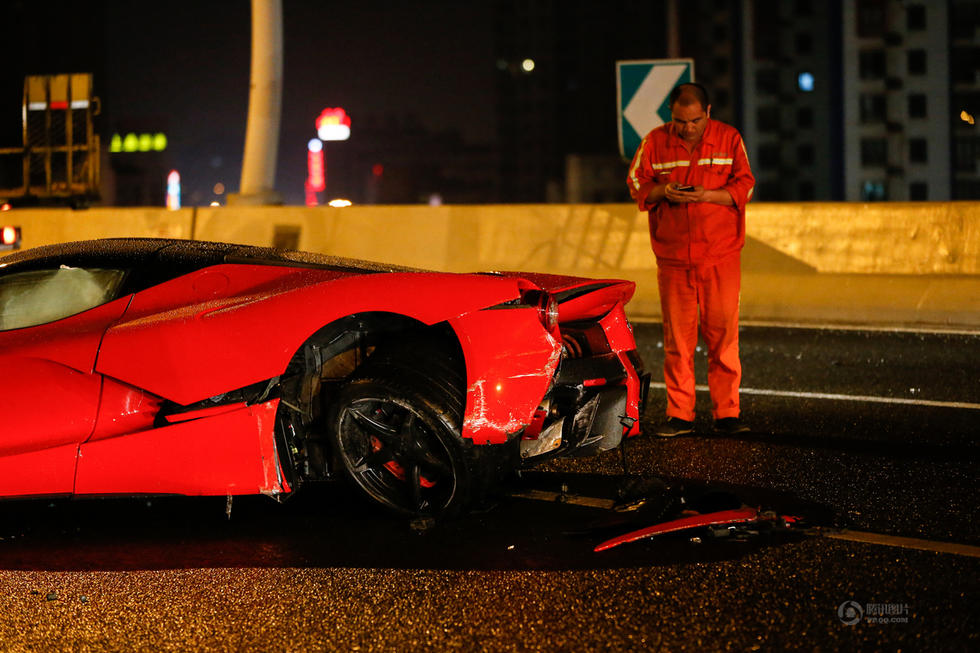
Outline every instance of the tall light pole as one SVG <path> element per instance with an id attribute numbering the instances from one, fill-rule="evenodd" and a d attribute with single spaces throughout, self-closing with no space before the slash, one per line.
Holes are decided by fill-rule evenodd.
<path id="1" fill-rule="evenodd" d="M 676 59 L 680 58 L 680 39 L 679 32 L 680 26 L 678 12 L 677 0 L 667 0 L 666 15 L 667 13 L 666 28 L 667 56 L 670 59 Z"/>
<path id="2" fill-rule="evenodd" d="M 251 63 L 249 105 L 240 189 L 239 193 L 229 196 L 229 204 L 251 204 L 255 205 L 282 204 L 282 196 L 274 189 L 280 124 L 283 68 L 283 40 L 281 0 L 251 0 Z"/>

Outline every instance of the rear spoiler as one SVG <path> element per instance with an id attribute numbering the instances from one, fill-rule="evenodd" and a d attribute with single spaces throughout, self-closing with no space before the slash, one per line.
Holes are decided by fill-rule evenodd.
<path id="1" fill-rule="evenodd" d="M 504 272 L 499 276 L 518 278 L 525 280 L 550 293 L 559 305 L 559 322 L 567 322 L 603 316 L 618 305 L 625 305 L 632 297 L 635 291 L 635 283 L 631 281 L 614 279 L 601 280 L 585 278 L 534 273 Z"/>

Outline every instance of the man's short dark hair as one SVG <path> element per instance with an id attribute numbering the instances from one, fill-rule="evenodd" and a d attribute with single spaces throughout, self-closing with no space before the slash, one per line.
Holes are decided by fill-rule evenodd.
<path id="1" fill-rule="evenodd" d="M 697 83 L 690 82 L 681 84 L 675 87 L 671 92 L 668 105 L 672 108 L 682 95 L 693 95 L 700 103 L 703 109 L 707 110 L 710 104 L 708 93 L 705 87 Z"/>

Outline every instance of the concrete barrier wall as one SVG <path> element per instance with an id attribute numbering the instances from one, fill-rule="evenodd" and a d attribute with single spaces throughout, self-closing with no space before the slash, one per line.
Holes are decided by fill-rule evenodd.
<path id="1" fill-rule="evenodd" d="M 0 216 L 0 221 L 22 226 L 24 247 L 82 239 L 127 236 L 193 238 L 269 246 L 276 245 L 444 271 L 521 270 L 631 279 L 639 286 L 629 311 L 634 319 L 660 318 L 655 261 L 649 246 L 646 217 L 629 204 L 575 205 L 535 205 L 295 207 L 215 207 L 167 211 L 163 209 L 18 210 Z M 747 321 L 763 321 L 980 328 L 980 202 L 941 203 L 750 203 L 743 263 L 742 317 Z"/>

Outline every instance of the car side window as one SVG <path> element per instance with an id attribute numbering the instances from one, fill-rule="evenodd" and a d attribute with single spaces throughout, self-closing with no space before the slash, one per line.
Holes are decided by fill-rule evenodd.
<path id="1" fill-rule="evenodd" d="M 8 330 L 34 326 L 62 319 L 85 311 L 115 299 L 126 273 L 124 270 L 60 266 L 56 269 L 36 270 L 13 273 L 0 278 L 0 330 Z"/>

